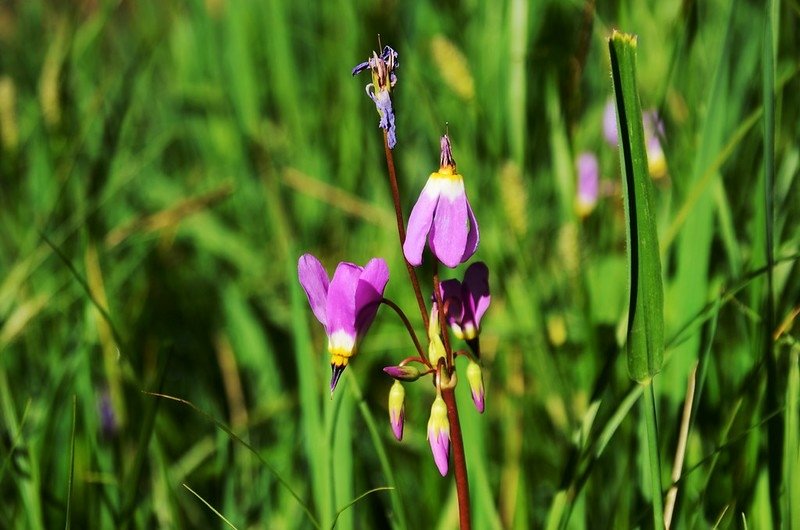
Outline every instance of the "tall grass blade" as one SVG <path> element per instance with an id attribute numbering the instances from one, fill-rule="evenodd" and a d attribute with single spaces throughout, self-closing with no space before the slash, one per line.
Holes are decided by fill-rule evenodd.
<path id="1" fill-rule="evenodd" d="M 641 109 L 636 82 L 636 57 L 637 41 L 635 36 L 615 32 L 609 40 L 609 47 L 616 102 L 626 220 L 626 234 L 629 262 L 630 300 L 627 338 L 628 372 L 633 381 L 648 382 L 661 368 L 663 361 L 664 339 L 663 296 L 661 269 L 652 186 L 649 175 Z"/>
<path id="2" fill-rule="evenodd" d="M 69 461 L 68 484 L 67 497 L 66 502 L 65 529 L 68 530 L 71 528 L 71 518 L 72 496 L 74 476 L 75 446 L 76 422 L 77 397 L 73 394 L 72 405 L 72 426 L 70 440 L 70 456 Z"/>

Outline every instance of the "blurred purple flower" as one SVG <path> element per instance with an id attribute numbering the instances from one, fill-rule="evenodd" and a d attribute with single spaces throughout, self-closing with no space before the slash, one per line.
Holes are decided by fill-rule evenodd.
<path id="1" fill-rule="evenodd" d="M 603 115 L 603 135 L 607 143 L 612 147 L 617 148 L 618 142 L 616 108 L 614 99 L 610 98 L 606 104 Z"/>
<path id="2" fill-rule="evenodd" d="M 453 268 L 466 261 L 473 255 L 477 248 L 479 240 L 478 224 L 467 198 L 462 175 L 458 174 L 452 154 L 449 137 L 445 134 L 441 139 L 440 170 L 431 174 L 411 212 L 408 223 L 407 234 L 403 247 L 405 258 L 414 266 L 419 266 L 422 262 L 422 255 L 427 238 L 431 250 L 438 260 L 447 266 Z"/>
<path id="3" fill-rule="evenodd" d="M 387 141 L 389 148 L 393 149 L 396 144 L 396 133 L 395 118 L 390 93 L 398 80 L 393 70 L 399 67 L 398 53 L 389 46 L 385 46 L 380 56 L 373 51 L 372 57 L 353 68 L 352 72 L 353 76 L 368 69 L 372 72 L 372 83 L 366 84 L 366 93 L 373 101 L 380 116 L 379 127 L 387 131 Z"/>
<path id="4" fill-rule="evenodd" d="M 648 160 L 648 171 L 653 178 L 660 178 L 666 175 L 667 168 L 665 155 L 660 140 L 664 137 L 665 131 L 663 122 L 655 109 L 643 111 L 643 127 L 645 138 L 645 144 Z M 616 148 L 618 144 L 617 122 L 615 102 L 611 97 L 605 107 L 603 117 L 603 134 L 606 141 L 609 145 Z"/>
<path id="5" fill-rule="evenodd" d="M 594 208 L 598 200 L 599 192 L 599 166 L 597 157 L 592 152 L 583 152 L 579 156 L 576 162 L 578 178 L 577 201 L 576 207 L 578 214 L 582 217 L 586 217 Z"/>
<path id="6" fill-rule="evenodd" d="M 332 394 L 350 358 L 357 353 L 358 342 L 365 334 L 375 317 L 389 277 L 389 271 L 386 262 L 380 258 L 373 258 L 363 268 L 352 263 L 343 262 L 338 265 L 331 281 L 319 260 L 311 254 L 304 254 L 298 261 L 298 276 L 314 314 L 321 324 L 325 327 L 328 338 L 328 349 L 331 356 L 332 376 L 330 386 Z"/>
<path id="7" fill-rule="evenodd" d="M 107 439 L 113 438 L 118 431 L 119 427 L 116 413 L 114 409 L 110 393 L 108 389 L 103 389 L 97 400 L 97 404 L 100 421 L 100 428 L 102 436 Z"/>

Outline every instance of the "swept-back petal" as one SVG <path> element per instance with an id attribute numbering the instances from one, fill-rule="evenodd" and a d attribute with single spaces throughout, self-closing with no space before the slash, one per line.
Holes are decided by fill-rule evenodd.
<path id="1" fill-rule="evenodd" d="M 464 281 L 464 289 L 476 326 L 480 327 L 480 320 L 490 305 L 491 299 L 488 280 L 489 272 L 488 268 L 484 262 L 476 262 L 469 266 L 465 272 Z"/>
<path id="2" fill-rule="evenodd" d="M 307 296 L 310 305 L 314 314 L 321 324 L 327 327 L 327 313 L 326 309 L 329 286 L 329 279 L 326 271 L 318 259 L 314 256 L 310 254 L 304 254 L 299 258 L 298 265 L 298 275 L 299 281 Z"/>
<path id="3" fill-rule="evenodd" d="M 356 317 L 355 300 L 355 295 L 362 268 L 352 263 L 342 262 L 338 266 L 330 283 L 326 305 L 328 322 L 327 327 L 329 337 L 339 331 L 355 338 L 357 334 L 355 324 Z"/>
<path id="4" fill-rule="evenodd" d="M 466 262 L 476 251 L 480 240 L 478 223 L 468 199 L 466 203 L 467 207 L 467 211 L 469 222 L 469 233 L 467 237 L 466 245 L 463 256 L 461 258 L 462 263 Z"/>
<path id="5" fill-rule="evenodd" d="M 438 188 L 433 178 L 429 178 L 411 212 L 409 218 L 403 250 L 405 257 L 412 266 L 419 266 L 422 262 L 422 256 L 427 236 L 430 231 L 439 198 Z"/>
<path id="6" fill-rule="evenodd" d="M 444 181 L 440 198 L 438 202 L 429 236 L 430 247 L 435 256 L 446 266 L 453 268 L 460 264 L 465 253 L 469 229 L 467 200 L 464 192 L 463 181 L 452 179 L 436 179 Z"/>
<path id="7" fill-rule="evenodd" d="M 378 258 L 373 258 L 365 266 L 359 278 L 355 293 L 356 329 L 360 337 L 364 334 L 374 319 L 379 307 L 387 283 L 389 279 L 389 270 L 385 260 Z"/>
<path id="8" fill-rule="evenodd" d="M 455 279 L 450 279 L 440 283 L 440 290 L 442 298 L 442 302 L 447 309 L 446 315 L 449 323 L 453 322 L 460 323 L 464 315 L 464 307 L 462 299 L 462 286 L 461 282 Z"/>

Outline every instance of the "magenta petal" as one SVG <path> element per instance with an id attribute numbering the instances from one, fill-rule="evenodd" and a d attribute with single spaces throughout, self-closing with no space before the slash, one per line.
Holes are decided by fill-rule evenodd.
<path id="1" fill-rule="evenodd" d="M 310 254 L 304 254 L 299 258 L 298 265 L 298 276 L 300 283 L 306 294 L 310 305 L 315 316 L 323 326 L 327 326 L 327 320 L 326 303 L 329 287 L 329 281 L 327 273 L 318 259 Z"/>
<path id="2" fill-rule="evenodd" d="M 430 436 L 430 445 L 435 463 L 441 475 L 446 477 L 449 466 L 449 436 L 443 432 L 439 432 L 434 435 Z"/>
<path id="3" fill-rule="evenodd" d="M 440 197 L 434 216 L 434 222 L 429 235 L 429 241 L 432 252 L 443 264 L 451 268 L 455 268 L 460 264 L 465 253 L 468 236 L 468 209 L 466 195 L 463 192 L 452 198 L 444 196 Z"/>
<path id="4" fill-rule="evenodd" d="M 354 337 L 358 334 L 355 326 L 356 316 L 355 295 L 359 278 L 363 269 L 355 264 L 344 262 L 339 264 L 330 283 L 326 305 L 328 322 L 327 327 L 329 335 L 337 331 L 342 330 Z"/>
<path id="5" fill-rule="evenodd" d="M 469 259 L 477 250 L 480 238 L 479 233 L 478 223 L 470 204 L 467 199 L 467 209 L 469 221 L 469 232 L 464 253 L 461 259 L 461 263 L 468 261 Z"/>
<path id="6" fill-rule="evenodd" d="M 438 193 L 432 183 L 434 179 L 429 179 L 422 191 L 410 214 L 406 232 L 406 238 L 402 248 L 406 259 L 412 266 L 419 266 L 422 262 L 422 255 L 428 233 L 430 232 L 434 214 L 439 198 Z"/>
<path id="7" fill-rule="evenodd" d="M 359 278 L 355 293 L 356 328 L 359 336 L 363 335 L 371 324 L 375 317 L 387 283 L 389 278 L 389 270 L 385 261 L 380 258 L 373 258 L 365 266 Z"/>
<path id="8" fill-rule="evenodd" d="M 489 272 L 488 268 L 484 262 L 476 262 L 469 266 L 465 273 L 464 280 L 464 285 L 470 307 L 473 313 L 474 322 L 477 327 L 480 327 L 480 322 L 482 317 L 490 305 L 491 299 L 488 280 Z"/>

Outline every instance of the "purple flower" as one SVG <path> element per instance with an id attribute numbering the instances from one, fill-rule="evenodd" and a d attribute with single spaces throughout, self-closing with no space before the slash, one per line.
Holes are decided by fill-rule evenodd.
<path id="1" fill-rule="evenodd" d="M 389 402 L 389 410 L 390 422 L 392 429 L 394 435 L 398 441 L 402 440 L 404 425 L 404 403 L 405 391 L 403 386 L 399 381 L 395 381 L 390 390 L 388 402 Z"/>
<path id="2" fill-rule="evenodd" d="M 374 102 L 380 117 L 379 127 L 387 132 L 387 141 L 389 148 L 393 149 L 396 144 L 396 133 L 395 120 L 390 93 L 398 80 L 393 70 L 399 67 L 398 53 L 389 46 L 385 46 L 380 56 L 375 53 L 366 61 L 353 68 L 352 75 L 354 76 L 363 71 L 371 69 L 373 83 L 366 85 L 366 93 Z"/>
<path id="3" fill-rule="evenodd" d="M 419 266 L 422 262 L 422 253 L 427 239 L 431 250 L 438 260 L 447 266 L 453 268 L 466 261 L 473 255 L 477 248 L 479 240 L 479 231 L 477 221 L 467 198 L 463 178 L 457 171 L 448 136 L 444 135 L 441 140 L 440 170 L 430 175 L 409 217 L 407 233 L 403 248 L 406 259 L 414 266 Z"/>
<path id="4" fill-rule="evenodd" d="M 459 339 L 466 340 L 476 355 L 480 355 L 478 336 L 480 332 L 480 322 L 491 302 L 488 279 L 489 271 L 485 263 L 477 262 L 470 265 L 465 272 L 463 283 L 453 278 L 440 283 L 442 301 L 446 309 L 446 319 L 454 334 Z"/>
<path id="5" fill-rule="evenodd" d="M 597 202 L 599 193 L 599 167 L 597 158 L 592 152 L 585 152 L 580 154 L 576 162 L 578 175 L 577 206 L 578 214 L 582 217 L 587 216 L 594 208 Z"/>
<path id="6" fill-rule="evenodd" d="M 607 143 L 612 147 L 616 148 L 618 145 L 617 122 L 616 109 L 614 98 L 609 98 L 604 109 L 603 118 L 603 135 Z"/>
<path id="7" fill-rule="evenodd" d="M 331 356 L 332 377 L 330 387 L 332 393 L 350 358 L 357 353 L 358 342 L 368 329 L 375 317 L 389 277 L 389 271 L 386 262 L 380 258 L 373 258 L 363 268 L 352 263 L 343 262 L 338 265 L 331 281 L 319 260 L 311 254 L 304 254 L 298 261 L 298 276 L 315 316 L 325 328 L 328 339 L 328 349 Z"/>
<path id="8" fill-rule="evenodd" d="M 446 404 L 438 391 L 437 395 L 432 405 L 431 412 L 427 428 L 427 435 L 431 448 L 435 463 L 441 475 L 444 476 L 448 473 L 449 463 L 450 430 Z"/>

